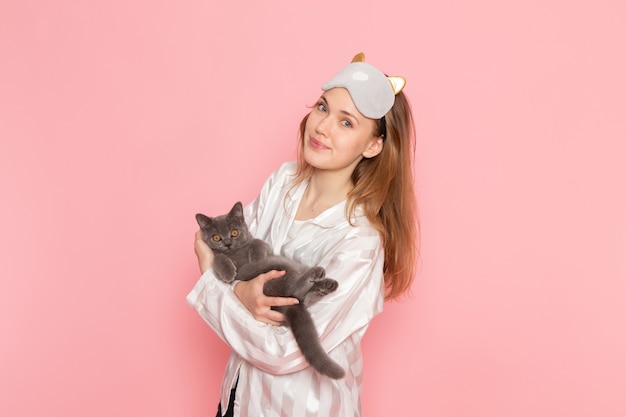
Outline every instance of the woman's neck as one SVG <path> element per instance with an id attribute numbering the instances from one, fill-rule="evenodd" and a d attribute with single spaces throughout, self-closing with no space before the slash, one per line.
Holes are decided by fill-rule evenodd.
<path id="1" fill-rule="evenodd" d="M 351 178 L 341 178 L 336 175 L 324 172 L 316 171 L 310 179 L 308 186 L 305 190 L 295 217 L 298 220 L 305 220 L 315 218 L 324 211 L 346 199 L 349 192 L 352 188 Z"/>

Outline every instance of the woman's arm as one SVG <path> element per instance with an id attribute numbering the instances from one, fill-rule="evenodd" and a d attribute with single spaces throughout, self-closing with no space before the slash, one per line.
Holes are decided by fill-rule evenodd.
<path id="1" fill-rule="evenodd" d="M 273 306 L 286 306 L 300 303 L 297 298 L 283 297 L 269 297 L 264 294 L 263 289 L 266 282 L 272 279 L 276 279 L 281 277 L 286 273 L 283 271 L 276 271 L 274 270 L 260 275 L 252 280 L 239 282 L 233 286 L 233 291 L 241 303 L 246 307 L 256 320 L 262 322 L 275 326 L 280 326 L 285 319 L 283 314 L 270 308 Z"/>
<path id="2" fill-rule="evenodd" d="M 199 266 L 201 273 L 203 273 L 209 269 L 213 267 L 214 254 L 212 250 L 206 243 L 202 238 L 202 231 L 198 230 L 195 234 L 194 245 L 194 250 L 197 257 Z"/>
<path id="3" fill-rule="evenodd" d="M 316 324 L 324 349 L 329 352 L 355 333 L 367 327 L 373 316 L 382 310 L 382 265 L 383 259 L 379 235 L 375 232 L 362 235 L 356 233 L 343 239 L 339 247 L 326 257 L 323 265 L 326 269 L 328 276 L 336 279 L 340 282 L 338 290 L 324 298 L 310 308 Z M 221 283 L 208 268 L 188 297 L 188 301 L 225 342 L 243 358 L 264 371 L 275 374 L 287 374 L 304 368 L 308 366 L 288 328 L 272 326 L 257 321 L 247 308 L 241 303 L 229 284 Z"/>

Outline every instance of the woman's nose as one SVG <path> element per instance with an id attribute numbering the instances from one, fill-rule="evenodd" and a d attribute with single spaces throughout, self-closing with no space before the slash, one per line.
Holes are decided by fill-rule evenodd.
<path id="1" fill-rule="evenodd" d="M 328 116 L 325 116 L 318 122 L 315 128 L 316 133 L 328 136 L 328 135 L 330 131 L 330 121 Z"/>

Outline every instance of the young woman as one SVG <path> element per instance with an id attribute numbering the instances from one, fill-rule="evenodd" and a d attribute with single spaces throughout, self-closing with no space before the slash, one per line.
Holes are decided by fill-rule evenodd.
<path id="1" fill-rule="evenodd" d="M 245 218 L 253 235 L 270 243 L 276 253 L 283 254 L 307 265 L 325 267 L 327 276 L 339 281 L 339 288 L 310 307 L 324 349 L 347 372 L 343 379 L 330 379 L 314 371 L 302 356 L 290 330 L 280 325 L 283 315 L 270 307 L 297 303 L 295 298 L 268 297 L 263 294 L 263 284 L 282 275 L 281 271 L 271 271 L 252 280 L 229 285 L 218 280 L 212 272 L 213 254 L 197 232 L 194 246 L 203 275 L 187 297 L 188 302 L 232 349 L 224 377 L 218 415 L 301 417 L 326 416 L 361 416 L 360 395 L 363 371 L 360 342 L 372 318 L 382 311 L 384 299 L 396 298 L 410 288 L 418 255 L 419 231 L 413 181 L 414 128 L 409 105 L 403 93 L 404 78 L 387 76 L 364 60 L 360 54 L 322 87 L 323 93 L 312 110 L 300 123 L 299 161 L 285 163 L 269 177 L 257 198 L 245 208 Z"/>

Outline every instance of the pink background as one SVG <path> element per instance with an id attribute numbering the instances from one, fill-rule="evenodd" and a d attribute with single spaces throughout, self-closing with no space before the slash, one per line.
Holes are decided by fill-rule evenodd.
<path id="1" fill-rule="evenodd" d="M 37 1 L 23 0 L 0 4 L 0 416 L 16 416 L 214 416 L 227 349 L 184 301 L 198 274 L 192 247 L 196 211 L 219 213 L 236 201 L 253 199 L 266 176 L 284 160 L 292 159 L 298 122 L 320 93 L 319 86 L 360 50 L 385 72 L 404 75 L 418 125 L 417 182 L 423 229 L 423 263 L 410 298 L 386 306 L 365 337 L 366 379 L 363 405 L 366 417 L 393 415 L 429 417 L 626 416 L 626 190 L 626 8 L 623 1 L 395 1 L 240 2 L 183 0 Z"/>

